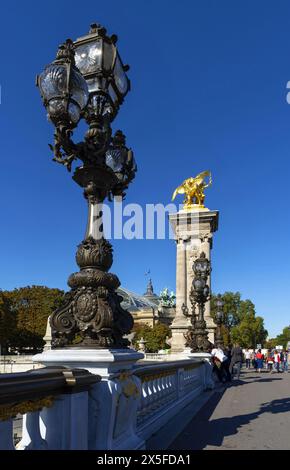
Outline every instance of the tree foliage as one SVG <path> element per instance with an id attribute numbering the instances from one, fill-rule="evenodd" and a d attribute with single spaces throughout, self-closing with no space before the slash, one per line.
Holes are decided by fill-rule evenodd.
<path id="1" fill-rule="evenodd" d="M 0 342 L 2 353 L 6 354 L 12 337 L 14 336 L 17 326 L 17 320 L 15 314 L 11 311 L 10 306 L 10 302 L 2 291 L 0 291 Z"/>
<path id="2" fill-rule="evenodd" d="M 49 316 L 60 304 L 64 292 L 58 289 L 53 289 L 43 286 L 28 286 L 10 291 L 2 291 L 0 299 L 0 339 L 1 345 L 7 350 L 8 346 L 12 351 L 16 349 L 21 351 L 30 348 L 34 351 L 41 349 L 44 343 L 42 339 L 46 330 L 47 320 Z"/>
<path id="3" fill-rule="evenodd" d="M 248 299 L 242 301 L 240 292 L 226 292 L 221 296 L 224 303 L 223 309 L 224 317 L 222 331 L 223 341 L 226 346 L 235 342 L 246 348 L 256 347 L 257 343 L 263 344 L 265 341 L 268 334 L 264 327 L 264 321 L 262 317 L 256 316 L 255 305 Z M 211 305 L 211 314 L 214 320 L 216 319 L 216 314 L 217 310 L 216 303 L 217 296 L 212 294 Z"/>
<path id="4" fill-rule="evenodd" d="M 287 347 L 287 343 L 290 342 L 290 326 L 288 326 L 284 328 L 283 329 L 282 333 L 275 338 L 269 339 L 266 344 L 266 347 L 272 349 L 279 345 L 282 345 L 285 350 Z"/>
<path id="5" fill-rule="evenodd" d="M 138 342 L 142 337 L 146 342 L 146 350 L 149 352 L 157 352 L 161 349 L 165 349 L 169 347 L 166 341 L 167 337 L 171 337 L 171 332 L 170 328 L 166 325 L 162 323 L 157 323 L 152 327 L 146 324 L 139 323 L 139 324 L 134 325 L 133 331 L 136 333 L 133 339 L 133 344 L 138 350 Z"/>

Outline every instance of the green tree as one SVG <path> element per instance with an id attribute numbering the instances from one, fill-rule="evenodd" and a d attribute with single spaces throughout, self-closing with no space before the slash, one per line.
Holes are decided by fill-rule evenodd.
<path id="1" fill-rule="evenodd" d="M 146 350 L 149 352 L 157 352 L 161 349 L 165 349 L 169 347 L 166 342 L 166 338 L 171 336 L 171 331 L 168 326 L 161 323 L 157 323 L 152 327 L 146 324 L 139 324 L 135 325 L 133 330 L 135 334 L 133 341 L 134 347 L 138 347 L 138 342 L 142 336 L 146 343 Z"/>
<path id="2" fill-rule="evenodd" d="M 222 295 L 222 299 L 224 303 L 223 308 L 224 318 L 223 323 L 225 327 L 229 330 L 234 326 L 238 324 L 240 320 L 239 310 L 241 303 L 241 294 L 238 292 L 235 293 L 231 292 L 226 292 Z M 216 305 L 217 295 L 212 294 L 211 299 L 211 315 L 215 321 L 217 309 Z"/>
<path id="3" fill-rule="evenodd" d="M 2 354 L 8 354 L 8 348 L 14 336 L 17 326 L 17 322 L 16 315 L 11 311 L 10 304 L 9 300 L 7 299 L 2 291 L 0 291 L 0 340 L 1 350 Z"/>
<path id="4" fill-rule="evenodd" d="M 12 349 L 24 350 L 22 349 L 31 348 L 35 351 L 41 349 L 44 343 L 42 339 L 45 333 L 48 317 L 60 304 L 64 292 L 58 289 L 53 289 L 43 286 L 28 286 L 10 291 L 3 291 L 3 296 L 9 308 L 9 313 L 15 320 L 13 334 L 8 333 L 9 345 Z"/>
<path id="5" fill-rule="evenodd" d="M 255 306 L 252 301 L 248 299 L 242 301 L 240 292 L 226 292 L 221 296 L 224 303 L 223 309 L 224 317 L 222 329 L 223 341 L 226 346 L 235 342 L 239 343 L 243 347 L 252 347 L 259 343 L 263 344 L 267 336 L 267 332 L 264 327 L 264 322 L 262 317 L 256 317 Z M 217 295 L 212 295 L 211 304 L 211 314 L 214 320 L 216 320 L 216 311 L 217 313 L 216 301 Z"/>
<path id="6" fill-rule="evenodd" d="M 264 347 L 268 349 L 274 349 L 276 345 L 278 345 L 276 338 L 271 338 L 273 339 L 269 339 L 264 343 Z"/>
<path id="7" fill-rule="evenodd" d="M 287 344 L 290 340 L 290 326 L 288 326 L 284 328 L 283 329 L 282 333 L 275 338 L 268 340 L 267 345 L 268 348 L 274 348 L 278 345 L 282 345 L 285 350 L 287 346 Z"/>
<path id="8" fill-rule="evenodd" d="M 233 343 L 239 343 L 241 347 L 249 348 L 256 347 L 256 344 L 264 344 L 268 334 L 264 327 L 264 321 L 262 317 L 255 317 L 254 312 L 249 312 L 249 314 L 245 314 L 242 319 L 240 323 L 232 329 L 231 334 L 231 338 Z"/>

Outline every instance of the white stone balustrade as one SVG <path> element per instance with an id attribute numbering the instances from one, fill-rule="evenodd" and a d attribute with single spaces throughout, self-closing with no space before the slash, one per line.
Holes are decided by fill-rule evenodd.
<path id="1" fill-rule="evenodd" d="M 192 360 L 183 360 L 161 363 L 140 367 L 135 370 L 135 374 L 140 378 L 142 385 L 142 393 L 137 412 L 137 434 L 146 440 L 178 413 L 184 407 L 205 389 L 205 368 L 209 365 L 202 361 Z"/>
<path id="2" fill-rule="evenodd" d="M 208 378 L 211 368 L 210 363 L 198 358 L 190 358 L 147 364 L 143 362 L 129 364 L 127 351 L 115 353 L 126 357 L 119 358 L 121 370 L 117 371 L 113 361 L 111 372 L 109 367 L 101 371 L 99 363 L 94 365 L 101 376 L 94 374 L 92 363 L 89 371 L 77 369 L 72 370 L 66 369 L 54 373 L 47 368 L 25 374 L 13 374 L 13 380 L 17 382 L 17 376 L 22 375 L 22 382 L 28 374 L 38 374 L 38 389 L 44 399 L 37 404 L 28 412 L 24 414 L 22 439 L 16 446 L 16 450 L 74 450 L 107 450 L 145 449 L 145 442 L 174 417 L 207 388 Z M 0 449 L 14 450 L 12 418 L 8 417 L 5 421 L 0 421 Z M 0 379 L 0 410 L 5 397 L 1 397 L 1 390 L 11 391 L 11 383 L 7 384 L 7 373 L 2 384 Z M 63 385 L 70 382 L 70 390 Z M 27 390 L 23 398 L 28 399 Z M 51 402 L 45 406 L 45 399 Z M 52 393 L 57 387 L 58 393 Z M 122 367 L 127 363 L 127 369 Z M 62 379 L 63 386 L 59 387 Z"/>
<path id="3" fill-rule="evenodd" d="M 88 422 L 89 400 L 88 391 L 91 385 L 100 380 L 99 376 L 91 374 L 84 370 L 70 370 L 62 368 L 43 368 L 36 371 L 31 371 L 26 373 L 4 374 L 0 376 L 0 450 L 15 450 L 13 431 L 13 417 L 19 414 L 23 414 L 22 438 L 16 446 L 16 450 L 27 450 L 88 449 Z"/>

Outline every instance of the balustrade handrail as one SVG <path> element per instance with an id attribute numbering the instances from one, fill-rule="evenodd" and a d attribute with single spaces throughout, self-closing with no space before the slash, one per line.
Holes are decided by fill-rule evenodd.
<path id="1" fill-rule="evenodd" d="M 91 385 L 101 380 L 101 377 L 82 369 L 70 369 L 58 367 L 47 367 L 22 373 L 7 373 L 0 375 L 0 405 L 10 405 L 22 402 L 28 400 L 34 401 L 49 396 L 55 396 L 68 393 L 76 393 L 88 390 Z"/>
<path id="2" fill-rule="evenodd" d="M 201 360 L 183 359 L 185 360 L 171 361 L 167 361 L 164 363 L 151 364 L 139 366 L 135 368 L 133 373 L 140 378 L 150 375 L 154 375 L 154 372 L 158 373 L 163 372 L 171 371 L 173 372 L 179 369 L 184 368 L 190 367 L 191 368 L 200 367 L 205 361 Z"/>
<path id="3" fill-rule="evenodd" d="M 32 362 L 32 357 L 33 359 L 34 354 L 24 355 L 26 354 L 22 354 L 18 355 L 0 355 L 0 363 L 4 364 L 6 363 L 11 364 L 9 363 Z"/>

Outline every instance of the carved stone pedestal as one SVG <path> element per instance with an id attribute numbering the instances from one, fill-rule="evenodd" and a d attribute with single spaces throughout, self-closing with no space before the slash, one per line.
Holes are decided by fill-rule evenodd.
<path id="1" fill-rule="evenodd" d="M 191 310 L 190 294 L 193 278 L 192 264 L 200 256 L 201 252 L 205 253 L 207 259 L 210 261 L 213 234 L 218 228 L 218 211 L 211 211 L 205 208 L 203 209 L 194 209 L 190 211 L 182 210 L 175 214 L 170 214 L 169 218 L 177 245 L 176 274 L 176 316 L 171 326 L 172 334 L 172 341 L 171 345 L 173 353 L 184 351 L 186 341 L 184 337 L 190 325 L 189 319 L 184 316 L 182 312 L 182 308 L 183 304 Z M 210 342 L 214 343 L 214 337 L 215 325 L 210 315 L 210 301 L 205 304 L 205 318 L 208 334 L 208 338 Z M 210 276 L 207 282 L 210 288 Z"/>
<path id="2" fill-rule="evenodd" d="M 94 385 L 89 393 L 88 433 L 89 439 L 88 450 L 111 450 L 144 449 L 145 443 L 136 433 L 137 408 L 141 398 L 141 380 L 132 373 L 136 361 L 143 358 L 143 354 L 132 349 L 99 349 L 69 348 L 67 349 L 57 349 L 43 352 L 34 356 L 33 360 L 48 366 L 60 366 L 85 369 L 94 374 L 101 376 L 102 380 Z M 83 422 L 79 422 L 76 426 L 81 426 Z"/>

